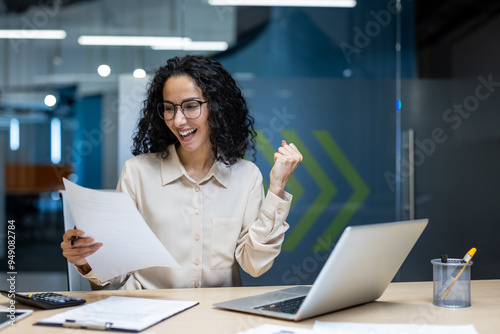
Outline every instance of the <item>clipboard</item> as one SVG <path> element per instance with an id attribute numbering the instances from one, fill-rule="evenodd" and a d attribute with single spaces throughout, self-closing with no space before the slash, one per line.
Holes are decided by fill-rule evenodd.
<path id="1" fill-rule="evenodd" d="M 47 318 L 39 320 L 35 325 L 50 326 L 59 326 L 69 328 L 74 328 L 100 330 L 117 330 L 124 331 L 139 332 L 183 311 L 200 304 L 196 301 L 183 301 L 152 299 L 129 297 L 112 296 L 102 300 L 59 313 Z"/>

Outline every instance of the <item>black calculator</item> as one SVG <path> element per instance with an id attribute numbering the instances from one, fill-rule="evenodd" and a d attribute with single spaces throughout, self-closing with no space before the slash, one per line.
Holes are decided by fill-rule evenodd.
<path id="1" fill-rule="evenodd" d="M 52 309 L 68 307 L 84 304 L 87 301 L 84 299 L 68 296 L 52 292 L 45 292 L 26 294 L 14 293 L 14 294 L 1 290 L 1 294 L 9 298 L 10 298 L 14 295 L 16 302 L 24 304 L 33 306 L 44 309 Z"/>

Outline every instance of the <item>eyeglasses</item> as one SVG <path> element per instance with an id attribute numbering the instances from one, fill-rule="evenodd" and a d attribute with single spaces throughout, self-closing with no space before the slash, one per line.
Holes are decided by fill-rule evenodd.
<path id="1" fill-rule="evenodd" d="M 157 105 L 157 110 L 160 117 L 165 120 L 171 120 L 175 117 L 176 111 L 176 106 L 180 106 L 180 108 L 184 116 L 188 119 L 194 119 L 198 118 L 201 114 L 201 108 L 202 104 L 207 103 L 207 101 L 190 100 L 182 102 L 181 104 L 175 104 L 167 102 L 162 102 Z"/>

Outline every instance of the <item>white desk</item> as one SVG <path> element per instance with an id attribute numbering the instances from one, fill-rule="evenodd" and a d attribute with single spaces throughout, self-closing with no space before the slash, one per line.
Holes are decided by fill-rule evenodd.
<path id="1" fill-rule="evenodd" d="M 275 290 L 282 288 L 274 286 L 268 287 L 218 288 L 190 289 L 176 289 L 129 291 L 63 292 L 67 294 L 84 298 L 90 303 L 112 295 L 179 300 L 195 300 L 201 303 L 142 332 L 146 333 L 176 333 L 233 334 L 266 323 L 311 328 L 316 320 L 343 322 L 432 324 L 452 325 L 473 324 L 479 334 L 497 334 L 500 330 L 500 280 L 472 281 L 472 306 L 468 308 L 456 309 L 437 307 L 432 304 L 432 282 L 391 283 L 385 293 L 378 301 L 298 322 L 292 322 L 212 308 L 213 303 Z M 82 334 L 103 332 L 99 331 L 39 326 L 32 326 L 37 320 L 65 310 L 38 310 L 31 316 L 18 322 L 15 327 L 9 327 L 3 330 L 1 334 L 21 333 Z M 4 307 L 8 306 L 8 299 L 0 295 L 0 305 Z"/>

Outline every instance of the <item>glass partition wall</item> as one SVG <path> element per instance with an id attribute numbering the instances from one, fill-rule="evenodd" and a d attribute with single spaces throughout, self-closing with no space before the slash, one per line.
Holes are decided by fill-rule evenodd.
<path id="1" fill-rule="evenodd" d="M 401 167 L 406 148 L 403 134 L 406 128 L 409 84 L 416 74 L 413 16 L 415 2 L 394 0 L 348 1 L 341 7 L 236 6 L 210 5 L 210 1 L 187 0 L 142 2 L 104 0 L 57 2 L 47 5 L 36 3 L 26 8 L 2 7 L 0 29 L 17 29 L 19 35 L 1 39 L 0 136 L 3 180 L 0 224 L 4 240 L 7 221 L 16 221 L 19 271 L 65 273 L 65 261 L 58 246 L 63 232 L 62 215 L 57 190 L 62 188 L 61 177 L 67 177 L 84 186 L 98 189 L 115 187 L 123 161 L 118 152 L 130 152 L 130 133 L 135 125 L 147 82 L 154 70 L 172 56 L 200 53 L 215 57 L 233 74 L 247 99 L 258 132 L 256 163 L 261 170 L 267 185 L 275 151 L 283 140 L 295 143 L 305 157 L 287 186 L 293 197 L 292 209 L 287 221 L 290 226 L 280 255 L 269 272 L 258 278 L 244 276 L 244 285 L 311 284 L 318 273 L 340 234 L 346 226 L 408 219 L 407 184 Z M 410 257 L 397 276 L 397 280 L 416 280 L 424 277 L 430 254 L 425 259 Z M 61 35 L 45 39 L 35 39 L 44 30 L 57 30 Z M 173 45 L 166 45 L 166 40 L 144 40 L 131 37 L 175 37 Z M 44 289 L 27 281 L 18 291 Z M 423 275 L 404 275 L 417 265 Z M 53 95 L 56 104 L 44 103 L 47 95 Z M 113 36 L 109 41 L 91 39 L 97 36 Z M 5 260 L 6 253 L 3 248 L 0 254 Z M 58 290 L 50 286 L 44 290 Z"/>
<path id="2" fill-rule="evenodd" d="M 477 248 L 472 271 L 472 279 L 491 279 L 500 277 L 499 255 L 500 251 L 496 245 L 499 232 L 499 216 L 498 211 L 500 179 L 498 175 L 500 163 L 500 64 L 497 59 L 500 43 L 500 7 L 498 2 L 486 1 L 481 3 L 467 2 L 457 6 L 456 2 L 446 1 L 438 6 L 429 3 L 421 6 L 415 16 L 415 23 L 419 28 L 416 35 L 417 76 L 410 78 L 403 78 L 401 87 L 402 93 L 402 132 L 407 133 L 412 140 L 404 144 L 411 152 L 412 161 L 403 159 L 401 164 L 413 168 L 401 178 L 412 179 L 414 184 L 413 210 L 416 218 L 430 218 L 430 223 L 421 241 L 427 246 L 413 250 L 414 255 L 423 265 L 409 268 L 404 279 L 415 277 L 431 279 L 426 260 L 439 257 L 442 253 L 454 258 L 461 258 L 473 247 Z M 426 275 L 420 274 L 423 268 Z"/>
<path id="3" fill-rule="evenodd" d="M 400 134 L 399 97 L 402 77 L 412 77 L 414 69 L 412 16 L 412 2 L 404 7 L 397 1 L 358 2 L 354 8 L 295 8 L 277 7 L 259 9 L 268 12 L 269 20 L 256 37 L 240 49 L 230 50 L 219 56 L 220 60 L 236 75 L 250 104 L 259 134 L 257 163 L 266 178 L 272 166 L 274 150 L 279 146 L 282 139 L 295 143 L 302 151 L 304 160 L 291 181 L 287 190 L 294 195 L 291 213 L 288 219 L 290 226 L 281 253 L 270 272 L 258 279 L 247 277 L 244 284 L 311 284 L 321 268 L 336 240 L 346 226 L 351 225 L 393 221 L 400 217 L 402 186 L 396 169 Z M 401 30 L 401 20 L 407 23 L 406 31 Z"/>

